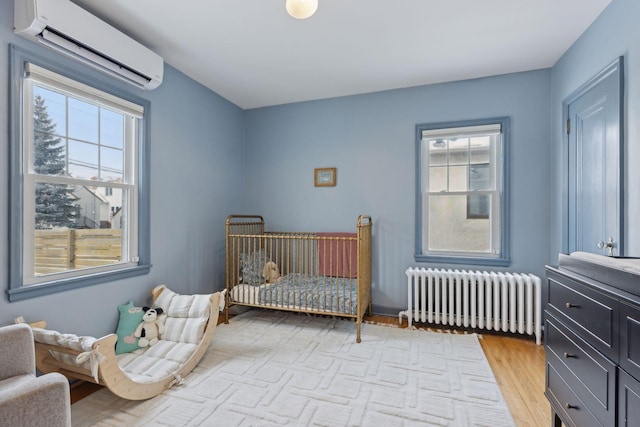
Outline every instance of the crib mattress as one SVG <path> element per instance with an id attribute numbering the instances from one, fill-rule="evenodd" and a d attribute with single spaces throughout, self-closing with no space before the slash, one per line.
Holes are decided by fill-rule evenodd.
<path id="1" fill-rule="evenodd" d="M 357 280 L 349 278 L 307 275 L 297 273 L 293 273 L 279 278 L 276 282 L 259 285 L 238 284 L 232 288 L 231 296 L 234 301 L 240 303 L 279 308 L 314 311 L 325 313 L 357 314 Z"/>

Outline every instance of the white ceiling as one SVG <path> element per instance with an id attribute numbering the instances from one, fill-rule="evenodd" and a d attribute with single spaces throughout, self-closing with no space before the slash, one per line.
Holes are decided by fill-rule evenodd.
<path id="1" fill-rule="evenodd" d="M 295 20 L 286 13 L 284 0 L 73 0 L 163 56 L 167 63 L 244 109 L 488 76 L 551 67 L 612 0 L 319 0 L 318 12 L 308 20 Z"/>

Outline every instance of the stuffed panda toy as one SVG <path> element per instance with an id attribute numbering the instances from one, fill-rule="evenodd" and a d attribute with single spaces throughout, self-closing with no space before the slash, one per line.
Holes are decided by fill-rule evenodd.
<path id="1" fill-rule="evenodd" d="M 158 316 L 164 313 L 162 308 L 157 308 L 143 307 L 144 314 L 142 321 L 135 330 L 134 335 L 135 337 L 140 338 L 138 342 L 139 347 L 154 346 L 158 341 L 159 337 L 164 331 L 164 323 L 158 320 Z"/>

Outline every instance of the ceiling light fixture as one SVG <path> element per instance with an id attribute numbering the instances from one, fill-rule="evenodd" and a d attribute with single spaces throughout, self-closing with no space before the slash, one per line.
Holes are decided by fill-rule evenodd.
<path id="1" fill-rule="evenodd" d="M 306 19 L 312 16 L 316 11 L 318 7 L 318 0 L 286 0 L 286 9 L 290 16 L 297 19 Z"/>

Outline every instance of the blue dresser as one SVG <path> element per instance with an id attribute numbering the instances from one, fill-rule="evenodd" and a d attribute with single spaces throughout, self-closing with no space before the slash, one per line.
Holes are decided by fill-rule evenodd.
<path id="1" fill-rule="evenodd" d="M 547 284 L 545 306 L 546 395 L 552 406 L 554 427 L 564 425 L 574 427 L 607 426 L 640 426 L 640 275 L 625 267 L 625 261 L 603 259 L 598 263 L 587 257 L 561 255 L 559 267 L 547 267 Z M 637 261 L 627 261 L 627 267 Z"/>

